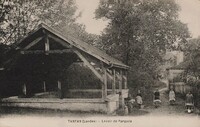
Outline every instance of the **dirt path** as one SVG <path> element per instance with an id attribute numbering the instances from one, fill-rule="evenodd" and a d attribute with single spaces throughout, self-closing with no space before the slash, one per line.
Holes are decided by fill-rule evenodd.
<path id="1" fill-rule="evenodd" d="M 153 106 L 145 107 L 147 108 L 141 109 L 148 112 L 148 115 L 158 116 L 162 115 L 163 116 L 173 115 L 177 116 L 178 115 L 183 116 L 188 115 L 186 116 L 191 115 L 197 115 L 193 113 L 194 114 L 189 114 L 185 113 L 185 111 L 184 100 L 178 97 L 176 97 L 176 101 L 175 105 L 170 105 L 168 99 L 167 88 L 164 88 L 159 90 L 162 103 L 161 101 L 161 106 L 157 108 L 156 108 Z"/>

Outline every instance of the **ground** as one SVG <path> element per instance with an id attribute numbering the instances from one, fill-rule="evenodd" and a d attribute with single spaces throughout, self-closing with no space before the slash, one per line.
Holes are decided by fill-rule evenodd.
<path id="1" fill-rule="evenodd" d="M 165 87 L 159 90 L 161 95 L 160 95 L 162 103 L 161 104 L 158 108 L 155 108 L 154 105 L 148 105 L 144 105 L 144 108 L 139 110 L 138 109 L 134 109 L 132 113 L 129 114 L 129 116 L 197 116 L 198 114 L 198 109 L 195 109 L 195 112 L 190 114 L 187 114 L 186 111 L 185 104 L 184 100 L 180 97 L 179 96 L 181 95 L 177 95 L 176 97 L 176 101 L 174 105 L 170 105 L 169 103 L 168 96 L 167 88 Z M 153 102 L 151 103 L 153 104 Z"/>
<path id="2" fill-rule="evenodd" d="M 173 106 L 169 105 L 168 99 L 168 95 L 165 88 L 160 89 L 162 103 L 160 107 L 156 108 L 153 106 L 146 106 L 141 110 L 136 109 L 131 113 L 127 115 L 123 115 L 123 116 L 115 114 L 109 115 L 97 113 L 75 112 L 61 111 L 57 111 L 49 110 L 51 111 L 40 110 L 24 109 L 20 109 L 12 108 L 6 109 L 2 107 L 0 109 L 0 127 L 57 127 L 61 127 L 82 126 L 80 127 L 89 126 L 101 127 L 106 126 L 106 127 L 113 126 L 117 127 L 119 126 L 142 127 L 161 127 L 159 126 L 166 127 L 200 127 L 200 119 L 197 113 L 189 114 L 185 112 L 184 100 L 178 97 L 176 99 L 176 104 Z"/>
<path id="3" fill-rule="evenodd" d="M 168 99 L 167 89 L 165 88 L 164 88 L 160 90 L 161 98 L 161 100 L 162 102 L 160 107 L 156 108 L 153 106 L 149 107 L 148 106 L 146 110 L 149 112 L 149 115 L 185 115 L 185 111 L 184 100 L 178 97 L 176 97 L 176 101 L 175 105 L 170 105 Z"/>

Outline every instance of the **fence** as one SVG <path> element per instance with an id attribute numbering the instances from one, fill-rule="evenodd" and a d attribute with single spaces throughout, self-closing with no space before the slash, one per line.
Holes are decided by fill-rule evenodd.
<path id="1" fill-rule="evenodd" d="M 170 83 L 169 87 L 170 86 L 171 87 L 172 85 L 176 93 L 186 94 L 187 92 L 192 90 L 192 87 L 183 82 L 177 82 L 175 83 Z"/>

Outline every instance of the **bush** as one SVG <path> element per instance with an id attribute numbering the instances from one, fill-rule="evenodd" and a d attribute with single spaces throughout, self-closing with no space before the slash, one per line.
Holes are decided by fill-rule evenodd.
<path id="1" fill-rule="evenodd" d="M 141 72 L 134 74 L 135 73 L 130 73 L 129 76 L 129 87 L 134 88 L 143 87 L 148 88 L 152 87 L 151 86 L 154 82 L 153 78 L 147 73 L 140 73 Z"/>
<path id="2" fill-rule="evenodd" d="M 130 75 L 129 78 L 129 84 L 128 82 L 129 88 L 129 93 L 134 99 L 136 96 L 139 89 L 141 92 L 144 104 L 147 105 L 151 104 L 153 100 L 153 92 L 152 87 L 154 83 L 154 81 L 152 77 L 152 76 L 147 73 L 142 73 L 138 72 L 140 73 L 134 73 L 128 75 Z"/>
<path id="3" fill-rule="evenodd" d="M 184 74 L 182 73 L 180 74 L 179 74 L 175 77 L 173 78 L 173 82 L 184 82 L 185 80 Z"/>

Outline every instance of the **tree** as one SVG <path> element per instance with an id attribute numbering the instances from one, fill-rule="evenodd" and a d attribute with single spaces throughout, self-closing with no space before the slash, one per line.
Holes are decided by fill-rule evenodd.
<path id="1" fill-rule="evenodd" d="M 81 13 L 77 14 L 76 15 L 77 8 L 74 0 L 51 0 L 29 1 L 15 0 L 11 1 L 9 0 L 5 0 L 0 4 L 1 6 L 0 10 L 1 14 L 0 27 L 0 32 L 2 33 L 0 36 L 0 42 L 3 43 L 8 44 L 13 43 L 19 40 L 29 33 L 29 32 L 37 27 L 39 23 L 44 22 L 50 26 L 60 31 L 61 33 L 66 34 L 70 34 L 76 37 L 80 37 L 86 41 L 90 40 L 93 35 L 88 34 L 85 30 L 85 26 L 81 24 L 79 24 L 75 22 L 77 18 L 81 16 Z"/>
<path id="2" fill-rule="evenodd" d="M 185 69 L 186 67 L 186 73 L 189 75 L 191 75 L 196 78 L 197 81 L 200 76 L 200 68 L 199 64 L 200 60 L 200 37 L 197 38 L 194 38 L 189 40 L 188 43 L 187 42 L 184 46 L 185 60 L 184 62 L 186 63 Z"/>
<path id="3" fill-rule="evenodd" d="M 16 82 L 10 84 L 21 85 L 18 81 L 33 83 L 43 80 L 45 80 L 47 77 L 49 81 L 58 79 L 62 80 L 66 79 L 66 70 L 73 61 L 65 55 L 48 55 L 44 57 L 38 56 L 21 56 L 18 51 L 12 46 L 21 39 L 30 34 L 31 31 L 37 28 L 40 23 L 43 22 L 49 26 L 59 31 L 61 34 L 66 35 L 70 34 L 71 35 L 89 43 L 93 45 L 93 40 L 97 38 L 95 35 L 89 34 L 85 31 L 85 26 L 81 24 L 76 23 L 76 19 L 81 15 L 81 13 L 77 14 L 77 8 L 74 0 L 2 0 L 0 2 L 0 17 L 0 48 L 5 50 L 0 50 L 0 68 L 2 65 L 6 68 L 4 73 L 4 78 L 5 82 Z M 10 83 L 1 83 L 7 87 L 8 87 Z M 7 45 L 9 48 L 9 52 L 5 53 L 7 49 Z M 44 64 L 45 62 L 50 64 Z"/>
<path id="4" fill-rule="evenodd" d="M 105 18 L 110 21 L 106 28 L 101 36 L 103 48 L 110 54 L 120 59 L 125 63 L 132 67 L 131 72 L 132 82 L 137 80 L 133 78 L 139 75 L 149 75 L 147 80 L 150 80 L 149 77 L 152 79 L 156 79 L 158 72 L 157 67 L 163 63 L 162 58 L 166 51 L 175 48 L 180 48 L 179 43 L 185 43 L 187 38 L 189 37 L 188 29 L 186 25 L 182 23 L 178 20 L 178 15 L 179 7 L 174 0 L 101 0 L 98 8 L 96 11 L 96 18 Z"/>
<path id="5" fill-rule="evenodd" d="M 200 64 L 199 66 L 200 58 L 200 36 L 196 38 L 194 38 L 189 40 L 184 46 L 185 59 L 184 62 L 186 66 L 185 67 L 185 74 L 187 77 L 187 85 L 190 85 L 192 87 L 192 91 L 194 96 L 195 104 L 199 109 L 200 105 L 200 79 L 199 81 L 200 73 Z"/>

